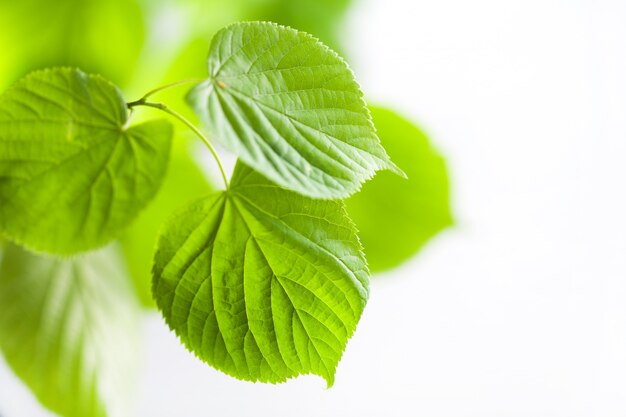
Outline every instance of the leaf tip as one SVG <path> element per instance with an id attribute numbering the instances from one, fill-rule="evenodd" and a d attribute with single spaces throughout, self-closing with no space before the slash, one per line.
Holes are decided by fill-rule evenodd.
<path id="1" fill-rule="evenodd" d="M 389 160 L 385 169 L 393 173 L 406 180 L 408 179 L 408 175 L 398 166 L 390 160 Z"/>

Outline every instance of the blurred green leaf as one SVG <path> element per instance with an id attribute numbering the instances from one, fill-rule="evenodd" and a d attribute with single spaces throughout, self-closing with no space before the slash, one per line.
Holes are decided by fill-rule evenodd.
<path id="1" fill-rule="evenodd" d="M 33 254 L 13 245 L 4 248 L 4 256 L 0 265 L 0 347 L 8 364 L 25 383 L 44 406 L 65 417 L 124 417 L 129 415 L 127 407 L 137 357 L 138 309 L 124 269 L 122 260 L 116 248 L 110 247 L 75 258 L 63 260 Z"/>
<path id="2" fill-rule="evenodd" d="M 425 134 L 409 121 L 389 110 L 371 106 L 372 116 L 380 139 L 390 156 L 407 174 L 408 180 L 400 178 L 387 172 L 381 172 L 372 180 L 365 184 L 361 192 L 356 194 L 347 201 L 347 208 L 351 217 L 355 222 L 372 271 L 381 271 L 395 267 L 413 256 L 430 238 L 454 222 L 450 211 L 448 175 L 444 159 L 431 145 Z"/>
<path id="3" fill-rule="evenodd" d="M 295 28 L 310 33 L 335 49 L 339 49 L 340 43 L 339 37 L 343 22 L 352 0 L 239 0 L 227 2 L 220 0 L 177 0 L 175 4 L 182 4 L 190 8 L 191 22 L 191 31 L 195 36 L 199 35 L 210 36 L 220 28 L 238 21 L 270 21 Z M 173 0 L 168 1 L 173 4 Z"/>
<path id="4" fill-rule="evenodd" d="M 169 155 L 172 127 L 167 121 L 158 120 L 127 128 L 128 116 L 125 102 L 118 89 L 104 79 L 71 69 L 52 69 L 31 73 L 0 97 L 0 229 L 6 237 L 37 250 L 60 254 L 69 254 L 97 247 L 110 240 L 138 214 L 154 195 L 161 183 Z"/>
<path id="5" fill-rule="evenodd" d="M 0 57 L 2 61 L 0 72 L 0 88 L 32 70 L 52 66 L 74 66 L 82 68 L 90 73 L 99 73 L 119 85 L 124 85 L 132 74 L 144 42 L 144 23 L 141 9 L 136 0 L 0 0 Z"/>
<path id="6" fill-rule="evenodd" d="M 130 227 L 125 230 L 120 239 L 127 263 L 139 298 L 145 307 L 154 307 L 155 303 L 152 297 L 151 288 L 152 276 L 151 272 L 158 233 L 167 219 L 171 216 L 174 211 L 187 203 L 213 191 L 213 186 L 193 160 L 189 145 L 180 135 L 174 143 L 170 164 L 164 182 L 155 199 Z"/>
<path id="7" fill-rule="evenodd" d="M 280 185 L 308 196 L 319 198 L 343 198 L 353 193 L 378 170 L 388 169 L 401 173 L 389 159 L 377 137 L 359 87 L 346 63 L 334 52 L 306 33 L 268 22 L 248 22 L 231 25 L 218 32 L 211 43 L 208 62 L 209 78 L 194 88 L 188 96 L 191 105 L 218 140 L 234 152 L 241 160 Z"/>
<path id="8" fill-rule="evenodd" d="M 154 269 L 154 296 L 167 322 L 187 347 L 207 363 L 228 374 L 246 380 L 277 383 L 300 374 L 317 374 L 332 385 L 336 367 L 363 311 L 368 295 L 369 273 L 354 227 L 340 201 L 310 199 L 275 185 L 243 164 L 237 163 L 229 191 L 213 194 L 182 209 L 169 219 L 159 240 Z"/>
<path id="9" fill-rule="evenodd" d="M 313 35 L 336 50 L 341 50 L 340 30 L 344 25 L 344 17 L 353 0 L 269 0 L 257 2 L 257 7 L 247 13 L 254 14 L 253 20 L 269 20 L 281 24 L 293 27 Z"/>

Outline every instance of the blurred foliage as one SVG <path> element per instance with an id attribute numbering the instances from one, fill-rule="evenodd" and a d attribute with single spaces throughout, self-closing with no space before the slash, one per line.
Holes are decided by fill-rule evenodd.
<path id="1" fill-rule="evenodd" d="M 142 11 L 134 0 L 0 0 L 0 53 L 2 60 L 0 67 L 0 87 L 4 87 L 33 69 L 54 66 L 76 66 L 89 73 L 97 73 L 119 85 L 124 85 L 132 74 L 144 42 L 144 24 Z"/>
<path id="2" fill-rule="evenodd" d="M 120 239 L 135 289 L 143 306 L 148 307 L 156 307 L 151 292 L 151 269 L 158 233 L 165 222 L 173 213 L 178 208 L 195 199 L 212 192 L 213 188 L 203 173 L 193 160 L 191 153 L 191 145 L 183 135 L 179 135 L 178 140 L 174 143 L 167 173 L 164 181 L 155 199 L 139 217 L 123 234 Z"/>
<path id="3" fill-rule="evenodd" d="M 352 0 L 235 0 L 228 2 L 220 0 L 165 0 L 158 2 L 146 2 L 147 7 L 179 7 L 188 12 L 187 31 L 194 36 L 207 35 L 211 37 L 214 32 L 226 25 L 239 21 L 253 20 L 270 21 L 289 26 L 305 31 L 317 37 L 328 45 L 336 49 L 340 48 L 340 30 Z"/>
<path id="4" fill-rule="evenodd" d="M 393 161 L 407 174 L 408 179 L 403 179 L 390 172 L 380 172 L 357 193 L 347 201 L 348 212 L 356 224 L 372 271 L 377 272 L 395 267 L 413 256 L 428 240 L 453 222 L 450 210 L 448 177 L 444 159 L 431 145 L 426 135 L 409 121 L 390 110 L 378 107 L 370 107 L 380 140 Z"/>
<path id="5" fill-rule="evenodd" d="M 127 417 L 129 395 L 132 390 L 133 372 L 137 363 L 137 339 L 139 320 L 139 310 L 128 281 L 119 250 L 112 246 L 81 256 L 65 260 L 33 254 L 14 245 L 8 245 L 4 250 L 4 256 L 0 265 L 0 344 L 7 363 L 26 384 L 44 406 L 66 417 Z"/>
<path id="6" fill-rule="evenodd" d="M 257 8 L 252 10 L 253 19 L 269 20 L 307 32 L 313 35 L 335 50 L 341 50 L 340 35 L 340 29 L 352 0 L 268 0 L 257 3 Z"/>

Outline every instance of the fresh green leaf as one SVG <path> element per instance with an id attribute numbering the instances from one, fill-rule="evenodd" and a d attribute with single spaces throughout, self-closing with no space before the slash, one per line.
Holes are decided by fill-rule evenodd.
<path id="1" fill-rule="evenodd" d="M 204 174 L 192 159 L 188 144 L 183 136 L 178 136 L 174 144 L 169 168 L 162 186 L 154 200 L 148 207 L 123 233 L 120 240 L 136 291 L 144 307 L 154 307 L 154 302 L 151 291 L 151 269 L 158 232 L 167 218 L 177 209 L 189 202 L 209 193 L 214 189 Z"/>
<path id="2" fill-rule="evenodd" d="M 334 52 L 308 34 L 267 22 L 250 22 L 231 25 L 216 34 L 211 44 L 208 61 L 209 79 L 195 87 L 189 94 L 189 102 L 217 139 L 233 151 L 246 163 L 276 183 L 305 195 L 318 198 L 344 198 L 357 191 L 377 170 L 388 169 L 400 172 L 390 161 L 377 137 L 359 87 L 346 63 Z"/>
<path id="3" fill-rule="evenodd" d="M 8 364 L 44 406 L 65 417 L 122 417 L 130 415 L 127 408 L 129 388 L 137 358 L 136 351 L 139 312 L 117 249 L 111 247 L 79 257 L 63 260 L 33 254 L 13 245 L 4 248 L 4 257 L 0 266 L 0 348 Z"/>
<path id="4" fill-rule="evenodd" d="M 353 333 L 367 300 L 369 272 L 353 225 L 340 201 L 314 200 L 279 187 L 239 162 L 229 190 L 200 200 L 180 211 L 168 221 L 160 238 L 155 259 L 153 290 L 156 301 L 167 322 L 186 346 L 200 358 L 223 372 L 241 379 L 276 383 L 299 374 L 317 374 L 332 385 L 336 368 L 349 338 Z"/>
<path id="5" fill-rule="evenodd" d="M 408 180 L 402 179 L 384 172 L 365 185 L 360 193 L 356 194 L 347 201 L 347 208 L 359 231 L 372 271 L 381 271 L 397 266 L 412 256 L 431 238 L 453 222 L 450 210 L 448 175 L 444 159 L 430 144 L 425 134 L 410 122 L 391 111 L 381 108 L 371 108 L 373 118 L 381 141 L 391 156 L 408 175 Z"/>
<path id="6" fill-rule="evenodd" d="M 100 77 L 87 75 L 76 69 L 55 69 L 35 72 L 23 79 L 0 97 L 0 231 L 8 238 L 37 250 L 61 254 L 69 254 L 97 247 L 107 242 L 132 220 L 155 194 L 163 178 L 168 159 L 172 132 L 171 125 L 164 121 L 150 121 L 135 127 L 127 128 L 128 116 L 124 100 L 117 88 Z"/>

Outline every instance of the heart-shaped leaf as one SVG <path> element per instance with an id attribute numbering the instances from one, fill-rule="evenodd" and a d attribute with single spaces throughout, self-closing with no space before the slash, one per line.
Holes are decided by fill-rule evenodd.
<path id="1" fill-rule="evenodd" d="M 402 173 L 389 159 L 378 139 L 359 87 L 346 63 L 334 52 L 310 35 L 287 27 L 265 22 L 249 22 L 231 25 L 216 34 L 211 44 L 208 61 L 209 79 L 195 87 L 188 96 L 189 102 L 216 138 L 233 151 L 247 164 L 276 183 L 305 195 L 317 198 L 344 198 L 357 191 L 377 170 L 388 169 Z"/>
<path id="2" fill-rule="evenodd" d="M 311 373 L 324 377 L 330 386 L 334 380 L 335 369 L 362 313 L 368 294 L 368 269 L 353 225 L 347 216 L 342 202 L 311 199 L 279 187 L 244 165 L 238 162 L 230 189 L 200 200 L 180 211 L 167 223 L 158 244 L 154 268 L 153 291 L 157 303 L 167 322 L 187 347 L 203 360 L 229 375 L 250 381 L 279 382 L 299 374 Z"/>
<path id="3" fill-rule="evenodd" d="M 54 69 L 35 72 L 26 77 L 0 97 L 0 231 L 9 238 L 37 250 L 61 254 L 69 254 L 100 246 L 111 239 L 134 218 L 155 194 L 162 181 L 168 160 L 172 133 L 171 124 L 160 120 L 143 123 L 135 127 L 128 127 L 128 114 L 124 99 L 116 87 L 98 76 L 92 76 L 75 69 Z"/>

